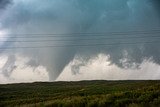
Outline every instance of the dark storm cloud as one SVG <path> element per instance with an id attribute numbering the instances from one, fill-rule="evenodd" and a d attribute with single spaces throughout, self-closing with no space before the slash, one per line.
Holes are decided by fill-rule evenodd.
<path id="1" fill-rule="evenodd" d="M 11 3 L 13 1 L 11 0 L 0 0 L 0 9 L 5 9 L 7 5 Z"/>
<path id="2" fill-rule="evenodd" d="M 159 14 L 160 16 L 160 0 L 151 0 L 151 1 L 154 5 L 156 9 L 156 10 Z"/>
<path id="3" fill-rule="evenodd" d="M 13 6 L 8 11 L 9 15 L 4 16 L 1 23 L 3 28 L 8 30 L 12 33 L 36 33 L 40 34 L 59 33 L 64 34 L 62 33 L 87 32 L 112 32 L 117 31 L 121 32 L 136 31 L 147 31 L 155 28 L 160 26 L 160 19 L 154 9 L 156 7 L 158 12 L 158 7 L 159 6 L 155 5 L 158 0 L 153 4 L 148 1 L 150 0 L 68 0 L 52 0 L 42 1 L 36 0 L 32 1 L 32 0 L 25 1 L 15 0 Z M 30 65 L 35 66 L 42 65 L 46 66 L 49 73 L 50 79 L 53 80 L 57 77 L 68 63 L 73 59 L 76 54 L 86 57 L 86 61 L 87 60 L 95 55 L 99 53 L 105 53 L 110 55 L 111 62 L 123 68 L 123 64 L 119 61 L 125 57 L 129 58 L 128 64 L 133 62 L 140 63 L 146 58 L 152 57 L 156 63 L 160 64 L 160 59 L 159 57 L 160 53 L 160 49 L 157 44 L 147 45 L 142 43 L 137 45 L 125 45 L 88 47 L 83 48 L 81 47 L 68 47 L 48 49 L 36 49 L 16 51 L 19 53 L 22 53 L 23 55 L 31 57 L 33 59 L 27 63 L 29 67 Z M 122 35 L 124 38 L 124 40 L 119 41 L 115 40 L 111 40 L 87 41 L 74 41 L 78 38 L 75 36 L 79 36 L 79 39 L 83 39 L 87 35 L 80 36 L 75 34 L 74 37 L 70 38 L 71 42 L 63 42 L 41 43 L 37 44 L 40 45 L 51 45 L 58 44 L 62 45 L 79 44 L 93 44 L 97 43 L 106 44 L 124 42 L 133 42 L 150 41 L 150 38 L 136 39 L 127 39 Z M 32 46 L 38 45 L 34 43 L 26 44 L 22 44 L 18 43 L 14 46 Z M 72 68 L 76 73 L 80 67 L 76 66 Z M 106 34 L 106 37 L 113 37 L 113 34 Z M 127 36 L 146 36 L 144 35 L 132 35 L 128 34 Z M 154 36 L 151 33 L 149 36 Z M 159 34 L 154 34 L 156 37 Z M 17 36 L 16 34 L 11 36 Z M 151 40 L 157 40 L 156 38 Z M 82 66 L 81 64 L 78 66 Z"/>

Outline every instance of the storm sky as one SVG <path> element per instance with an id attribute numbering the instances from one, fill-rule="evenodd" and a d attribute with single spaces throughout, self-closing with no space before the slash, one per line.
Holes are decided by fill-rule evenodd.
<path id="1" fill-rule="evenodd" d="M 28 82 L 39 81 L 67 81 L 95 79 L 115 80 L 138 79 L 160 79 L 160 4 L 159 0 L 0 0 L 0 75 L 0 83 Z"/>

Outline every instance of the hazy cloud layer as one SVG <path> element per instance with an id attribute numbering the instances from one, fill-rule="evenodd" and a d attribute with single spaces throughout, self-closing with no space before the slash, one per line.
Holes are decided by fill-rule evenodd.
<path id="1" fill-rule="evenodd" d="M 160 12 L 158 0 L 152 1 L 154 0 L 44 0 L 14 0 L 11 2 L 3 0 L 0 3 L 0 7 L 5 5 L 5 9 L 0 17 L 0 33 L 3 31 L 12 35 L 4 35 L 2 36 L 8 37 L 7 40 L 14 40 L 18 41 L 25 40 L 43 40 L 43 37 L 26 39 L 24 38 L 11 38 L 10 36 L 18 37 L 14 34 L 44 34 L 57 33 L 64 34 L 62 33 L 91 32 L 93 33 L 98 32 L 118 32 L 141 31 L 152 31 L 147 36 L 159 36 L 151 30 L 160 29 Z M 69 42 L 63 42 L 55 41 L 51 42 L 29 43 L 20 43 L 22 42 L 11 43 L 5 42 L 0 44 L 1 48 L 1 54 L 6 54 L 10 60 L 14 57 L 17 53 L 29 58 L 29 62 L 25 65 L 34 68 L 41 66 L 45 67 L 49 74 L 50 80 L 55 80 L 63 70 L 66 65 L 72 61 L 77 54 L 80 56 L 85 57 L 86 61 L 94 57 L 98 54 L 101 53 L 109 55 L 110 63 L 116 66 L 120 69 L 127 68 L 135 69 L 141 66 L 145 59 L 152 58 L 153 64 L 160 64 L 160 49 L 159 44 L 144 44 L 143 42 L 153 41 L 159 40 L 159 38 L 150 38 L 150 37 L 138 39 L 129 39 L 126 37 L 141 36 L 146 36 L 146 34 L 136 35 L 138 34 L 132 35 L 129 32 L 127 36 L 122 35 L 114 36 L 111 34 L 107 34 L 104 36 L 109 37 L 116 38 L 120 36 L 125 39 L 118 40 L 114 39 L 110 40 L 106 39 L 90 41 L 83 41 L 79 40 L 85 38 L 91 39 L 94 37 L 86 37 L 86 35 L 77 35 L 72 35 L 75 37 L 69 38 Z M 99 44 L 97 43 L 105 44 L 120 43 L 122 42 L 142 42 L 142 44 L 132 45 L 122 45 L 106 46 L 84 47 L 67 47 L 59 48 L 25 49 L 16 49 L 8 51 L 7 49 L 5 52 L 5 48 L 13 46 L 27 46 L 31 47 L 35 46 L 52 45 L 60 45 L 83 44 Z M 6 69 L 10 68 L 8 71 L 3 70 L 3 75 L 9 75 L 14 67 L 11 69 L 10 66 L 15 64 L 16 60 L 14 61 L 8 60 L 8 65 L 3 67 Z M 76 75 L 76 71 L 84 64 L 79 64 L 81 65 L 72 67 Z M 22 35 L 28 37 L 33 35 Z M 133 62 L 137 65 L 131 66 Z M 63 39 L 65 38 L 59 37 L 57 39 Z M 10 7 L 6 5 L 10 3 Z M 98 34 L 96 38 L 100 38 Z M 77 42 L 77 36 L 79 37 Z M 50 37 L 45 39 L 51 39 Z M 124 62 L 128 62 L 125 65 Z"/>
<path id="2" fill-rule="evenodd" d="M 44 67 L 40 65 L 36 67 L 28 66 L 27 63 L 31 60 L 28 58 L 23 56 L 23 57 L 19 55 L 15 55 L 17 56 L 12 57 L 14 56 L 6 57 L 8 56 L 1 56 L 0 59 L 1 60 L 0 67 L 0 82 L 1 84 L 8 83 L 15 83 L 26 82 L 43 81 L 49 81 L 49 78 L 48 73 L 45 67 Z M 13 60 L 15 60 L 14 62 L 13 64 Z"/>
<path id="3" fill-rule="evenodd" d="M 90 59 L 91 60 L 86 61 L 81 57 L 75 57 L 65 68 L 56 81 L 70 81 L 89 80 L 151 80 L 160 79 L 160 65 L 157 64 L 152 61 L 152 59 L 147 59 L 143 61 L 137 69 L 129 69 L 121 68 L 114 64 L 111 64 L 110 60 L 109 59 L 110 55 L 100 54 L 95 57 Z M 137 62 L 133 62 L 131 65 L 134 67 L 136 63 Z M 76 66 L 79 69 L 71 69 Z M 125 64 L 129 64 L 126 62 L 122 63 Z"/>

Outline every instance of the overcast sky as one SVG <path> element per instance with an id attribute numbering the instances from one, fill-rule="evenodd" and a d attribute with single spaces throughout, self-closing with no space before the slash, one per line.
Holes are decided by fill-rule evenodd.
<path id="1" fill-rule="evenodd" d="M 62 81 L 64 80 L 68 81 L 90 79 L 119 79 L 160 79 L 160 36 L 160 11 L 159 0 L 0 0 L 0 75 L 0 83 L 28 82 L 39 81 L 51 81 L 58 80 Z"/>

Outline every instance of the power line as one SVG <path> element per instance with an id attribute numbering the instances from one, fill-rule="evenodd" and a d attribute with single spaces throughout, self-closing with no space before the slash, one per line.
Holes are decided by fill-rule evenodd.
<path id="1" fill-rule="evenodd" d="M 147 32 L 160 32 L 160 29 L 156 29 L 158 30 L 146 30 L 148 31 L 143 30 L 133 31 L 134 30 L 130 31 L 124 31 L 126 32 L 122 31 L 124 32 L 120 31 L 118 31 L 114 32 L 116 31 L 112 32 L 83 32 L 75 33 L 77 32 L 73 33 L 33 33 L 19 34 L 7 34 L 10 35 L 70 35 L 83 34 L 120 34 L 127 33 L 131 33 L 138 32 L 136 33 Z"/>
<path id="2" fill-rule="evenodd" d="M 36 38 L 43 37 L 41 38 L 54 37 L 75 37 L 82 36 L 80 37 L 85 36 L 101 36 L 112 35 L 112 36 L 116 35 L 114 36 L 119 35 L 136 35 L 151 34 L 159 34 L 160 32 L 160 30 L 153 30 L 149 31 L 136 31 L 120 32 L 106 32 L 102 33 L 104 32 L 98 33 L 66 33 L 62 34 L 64 33 L 60 34 L 5 34 L 7 35 L 11 35 L 7 37 L 2 37 L 0 38 L 8 38 L 8 37 L 11 38 Z M 3 35 L 2 33 L 1 35 Z"/>
<path id="3" fill-rule="evenodd" d="M 141 36 L 137 37 L 139 36 L 135 37 L 131 36 L 132 37 L 127 37 L 123 38 L 125 37 L 120 37 L 116 38 L 110 37 L 96 38 L 87 38 L 83 39 L 85 38 L 79 39 L 72 39 L 74 40 L 67 39 L 69 40 L 65 39 L 58 39 L 50 40 L 52 39 L 48 40 L 26 40 L 28 41 L 24 40 L 13 40 L 3 41 L 5 40 L 1 41 L 0 42 L 45 42 L 60 41 L 87 41 L 88 39 L 88 41 L 92 40 L 90 41 L 95 40 L 105 40 L 109 39 L 110 41 L 110 39 L 115 40 L 120 40 L 121 39 L 125 40 L 128 39 L 126 40 L 131 39 L 145 39 L 148 38 L 153 39 L 157 38 L 155 39 L 160 38 L 160 36 Z"/>
<path id="4" fill-rule="evenodd" d="M 4 49 L 2 50 L 7 49 L 27 49 L 42 48 L 52 48 L 67 47 L 87 47 L 102 46 L 106 46 L 121 45 L 130 45 L 145 44 L 155 44 L 160 43 L 160 41 L 151 41 L 149 42 L 131 42 L 133 43 L 128 42 L 116 43 L 102 44 L 76 44 L 62 45 L 53 45 L 39 46 L 35 46 L 21 47 L 5 47 L 7 48 L 2 47 L 0 48 L 1 50 Z"/>
<path id="5" fill-rule="evenodd" d="M 39 40 L 16 40 L 0 41 L 1 42 L 38 42 L 42 43 L 40 42 L 58 41 L 80 41 L 85 40 L 83 41 L 98 40 L 108 40 L 106 39 L 118 40 L 122 39 L 124 40 L 135 39 L 139 38 L 140 39 L 147 39 L 145 38 L 155 39 L 160 38 L 160 36 L 158 35 L 147 35 L 150 34 L 159 34 L 160 32 L 160 30 L 154 30 L 150 31 L 135 31 L 121 32 L 117 32 L 99 33 L 81 33 L 59 34 L 16 34 L 20 36 L 16 37 L 18 36 L 12 36 L 9 38 L 26 38 L 24 39 L 33 38 L 31 39 L 35 38 L 44 37 L 42 38 L 50 37 L 65 37 L 63 38 L 59 39 Z M 116 43 L 100 44 L 78 44 L 60 45 L 49 45 L 37 46 L 17 47 L 1 47 L 0 49 L 24 49 L 29 48 L 27 49 L 34 48 L 48 48 L 65 47 L 83 47 L 100 46 L 104 46 L 121 45 L 128 45 L 145 44 L 151 44 L 160 43 L 160 41 L 150 41 L 146 42 L 131 42 L 133 43 L 127 42 Z M 64 38 L 67 37 L 82 37 L 83 34 L 83 37 L 88 36 L 99 37 L 97 38 L 75 38 L 70 39 Z M 128 36 L 117 37 L 106 37 L 106 35 L 114 36 L 117 35 L 126 35 Z M 142 35 L 140 36 L 129 36 L 130 35 Z M 29 37 L 25 37 L 24 35 L 30 35 Z M 48 35 L 49 36 L 44 36 L 44 35 Z M 58 36 L 61 35 L 63 36 Z M 35 36 L 36 35 L 38 36 Z M 76 35 L 78 36 L 75 36 Z"/>

